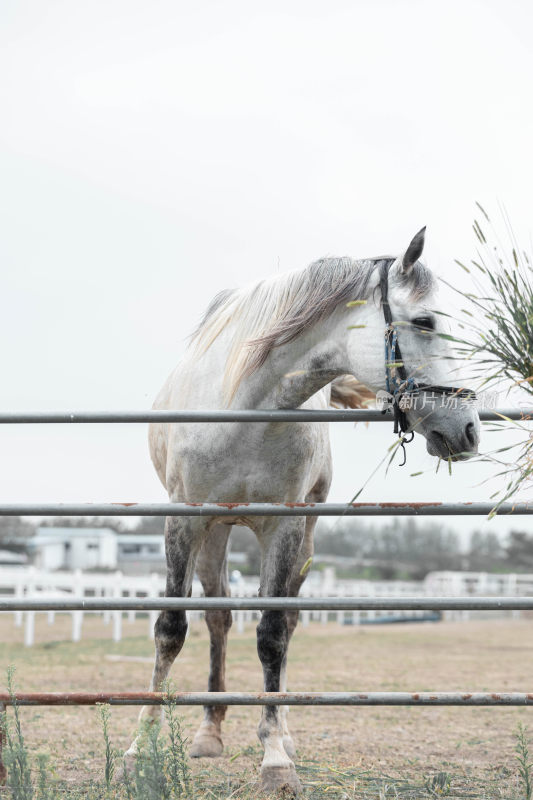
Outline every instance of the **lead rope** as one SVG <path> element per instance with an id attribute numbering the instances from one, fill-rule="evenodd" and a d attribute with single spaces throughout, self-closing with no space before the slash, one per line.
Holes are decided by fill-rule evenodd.
<path id="1" fill-rule="evenodd" d="M 409 438 L 405 435 L 399 434 L 400 440 L 400 446 L 403 452 L 403 461 L 399 465 L 400 467 L 405 465 L 407 460 L 407 454 L 406 450 L 405 445 L 411 442 L 414 438 L 414 432 L 412 431 Z"/>

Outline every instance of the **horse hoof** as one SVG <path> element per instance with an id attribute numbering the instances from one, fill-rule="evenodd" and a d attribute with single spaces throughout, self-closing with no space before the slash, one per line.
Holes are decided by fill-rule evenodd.
<path id="1" fill-rule="evenodd" d="M 266 766 L 261 768 L 261 787 L 262 791 L 268 794 L 273 793 L 280 797 L 294 797 L 300 794 L 302 790 L 301 784 L 296 772 L 294 765 L 292 764 L 285 766 Z"/>
<path id="2" fill-rule="evenodd" d="M 284 749 L 288 757 L 293 761 L 296 757 L 296 749 L 292 738 L 289 734 L 283 737 L 283 743 Z"/>
<path id="3" fill-rule="evenodd" d="M 211 758 L 220 756 L 223 751 L 223 743 L 221 738 L 215 735 L 202 734 L 195 736 L 190 749 L 190 756 L 194 758 L 208 757 Z"/>

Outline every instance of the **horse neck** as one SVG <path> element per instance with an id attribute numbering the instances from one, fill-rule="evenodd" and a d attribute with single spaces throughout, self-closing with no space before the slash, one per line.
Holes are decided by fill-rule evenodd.
<path id="1" fill-rule="evenodd" d="M 350 366 L 341 333 L 345 330 L 345 325 L 338 320 L 331 318 L 315 325 L 292 341 L 273 349 L 262 366 L 250 375 L 244 378 L 236 394 L 234 406 L 262 408 L 297 408 L 337 377 L 348 372 L 353 372 Z"/>

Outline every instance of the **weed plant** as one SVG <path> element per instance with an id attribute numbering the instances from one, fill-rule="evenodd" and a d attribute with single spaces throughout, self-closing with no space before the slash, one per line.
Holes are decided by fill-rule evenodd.
<path id="1" fill-rule="evenodd" d="M 467 361 L 478 390 L 504 390 L 506 397 L 519 386 L 525 405 L 533 406 L 533 270 L 530 255 L 520 249 L 508 217 L 502 213 L 508 239 L 508 244 L 501 244 L 497 231 L 484 209 L 477 204 L 484 221 L 474 220 L 473 228 L 478 244 L 477 256 L 468 266 L 459 260 L 455 263 L 472 276 L 475 292 L 467 292 L 444 281 L 464 302 L 458 323 L 462 333 L 456 336 L 442 333 L 438 335 L 454 342 L 457 359 Z M 533 440 L 530 429 L 523 421 L 513 421 L 502 415 L 502 422 L 493 423 L 495 430 L 502 430 L 512 424 L 522 435 L 518 444 L 506 446 L 483 456 L 483 460 L 488 460 L 499 466 L 496 476 L 504 479 L 504 488 L 493 495 L 498 500 L 493 512 L 520 489 L 530 485 L 533 475 Z"/>
<path id="2" fill-rule="evenodd" d="M 533 789 L 533 764 L 531 761 L 531 756 L 529 750 L 529 743 L 526 728 L 521 724 L 519 724 L 516 735 L 516 742 L 515 751 L 519 777 L 523 794 L 524 800 L 531 800 Z"/>

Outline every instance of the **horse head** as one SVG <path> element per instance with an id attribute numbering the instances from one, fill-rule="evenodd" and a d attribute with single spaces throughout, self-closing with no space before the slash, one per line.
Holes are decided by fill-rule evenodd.
<path id="1" fill-rule="evenodd" d="M 405 252 L 400 257 L 378 260 L 373 293 L 364 308 L 366 348 L 361 346 L 361 337 L 355 337 L 351 347 L 357 347 L 358 359 L 363 349 L 363 364 L 356 376 L 392 403 L 402 429 L 421 433 L 427 439 L 427 450 L 431 455 L 454 460 L 462 460 L 477 452 L 480 428 L 479 418 L 474 402 L 475 395 L 458 383 L 448 335 L 442 322 L 447 317 L 438 306 L 436 280 L 428 268 L 419 261 L 423 251 L 425 228 L 415 235 Z M 385 342 L 381 355 L 376 352 L 376 337 Z"/>

